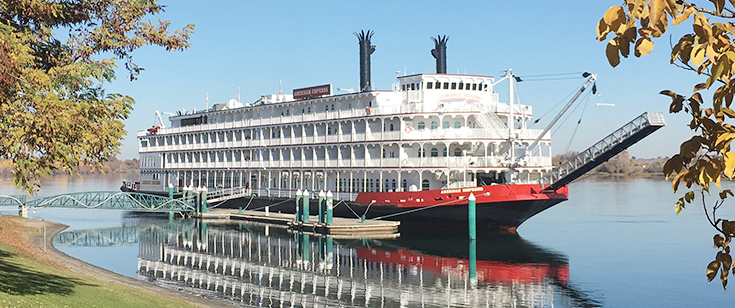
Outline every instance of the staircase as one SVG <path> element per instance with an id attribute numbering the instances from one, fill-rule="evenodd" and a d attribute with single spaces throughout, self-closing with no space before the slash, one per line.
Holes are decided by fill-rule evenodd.
<path id="1" fill-rule="evenodd" d="M 541 185 L 546 186 L 543 191 L 554 191 L 568 184 L 582 175 L 613 157 L 665 125 L 664 119 L 662 113 L 648 113 L 646 112 L 631 121 L 601 140 L 591 147 L 582 152 L 574 158 L 553 169 L 552 172 L 541 177 L 538 180 Z"/>
<path id="2" fill-rule="evenodd" d="M 476 119 L 481 128 L 488 130 L 507 130 L 507 125 L 503 121 L 499 119 L 495 113 L 489 112 L 481 112 L 480 114 L 476 115 Z"/>

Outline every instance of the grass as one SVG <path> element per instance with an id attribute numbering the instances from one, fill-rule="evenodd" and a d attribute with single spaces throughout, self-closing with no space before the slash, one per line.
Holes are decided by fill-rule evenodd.
<path id="1" fill-rule="evenodd" d="M 132 288 L 105 282 L 43 264 L 36 259 L 16 253 L 15 248 L 0 242 L 0 307 L 194 307 L 183 301 Z"/>

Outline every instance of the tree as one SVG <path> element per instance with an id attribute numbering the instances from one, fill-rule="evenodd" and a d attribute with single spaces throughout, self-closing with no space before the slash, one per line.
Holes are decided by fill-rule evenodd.
<path id="1" fill-rule="evenodd" d="M 628 174 L 633 173 L 634 169 L 635 163 L 630 157 L 628 151 L 623 151 L 616 155 L 609 160 L 598 167 L 598 171 L 613 174 Z"/>
<path id="2" fill-rule="evenodd" d="M 729 123 L 735 116 L 735 112 L 731 107 L 735 93 L 735 44 L 731 38 L 735 33 L 735 0 L 710 0 L 707 8 L 679 0 L 626 0 L 623 5 L 610 7 L 597 25 L 597 40 L 607 41 L 606 54 L 610 65 L 614 67 L 620 64 L 620 57 L 628 58 L 632 46 L 635 57 L 641 57 L 650 53 L 654 46 L 653 40 L 662 36 L 670 27 L 691 21 L 691 32 L 681 36 L 676 44 L 672 46 L 670 63 L 679 68 L 690 71 L 701 77 L 700 82 L 694 85 L 691 95 L 686 97 L 668 89 L 659 92 L 671 98 L 670 113 L 685 111 L 691 119 L 689 126 L 693 133 L 692 137 L 681 144 L 679 153 L 668 159 L 662 168 L 668 180 L 672 176 L 672 188 L 675 193 L 682 183 L 689 189 L 674 205 L 677 214 L 695 199 L 695 192 L 691 186 L 698 186 L 702 197 L 702 203 L 709 222 L 718 232 L 714 237 L 714 245 L 718 250 L 715 260 L 708 264 L 706 274 L 710 282 L 719 274 L 724 289 L 732 263 L 729 244 L 735 233 L 735 222 L 718 218 L 717 211 L 733 193 L 727 189 L 722 190 L 720 184 L 723 175 L 731 179 L 735 176 L 735 154 L 731 150 L 731 144 L 735 136 L 735 126 Z M 710 193 L 711 184 L 717 185 L 719 200 L 709 207 L 703 198 Z M 706 89 L 714 89 L 711 102 L 706 102 L 700 93 Z M 615 34 L 608 40 L 608 34 Z"/>
<path id="3" fill-rule="evenodd" d="M 168 21 L 151 22 L 152 17 L 164 11 L 164 7 L 153 0 L 0 0 L 0 126 L 0 158 L 12 161 L 15 185 L 29 193 L 35 193 L 40 186 L 40 179 L 58 168 L 66 170 L 72 175 L 72 167 L 86 164 L 100 171 L 105 160 L 119 153 L 120 140 L 126 132 L 122 122 L 132 110 L 133 98 L 118 93 L 106 93 L 103 86 L 114 79 L 118 61 L 123 62 L 132 81 L 144 70 L 133 61 L 132 52 L 145 45 L 156 45 L 171 51 L 185 50 L 189 45 L 188 40 L 194 28 L 191 24 L 170 33 Z"/>

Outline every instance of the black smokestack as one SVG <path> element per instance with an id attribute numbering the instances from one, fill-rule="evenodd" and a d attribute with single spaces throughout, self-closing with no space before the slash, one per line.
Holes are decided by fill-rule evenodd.
<path id="1" fill-rule="evenodd" d="M 370 56 L 375 50 L 375 46 L 370 44 L 371 37 L 373 36 L 374 32 L 370 30 L 365 31 L 363 29 L 360 33 L 354 32 L 353 34 L 358 38 L 360 47 L 360 92 L 368 91 L 372 90 L 371 83 L 371 73 Z"/>
<path id="2" fill-rule="evenodd" d="M 432 56 L 436 59 L 436 73 L 441 74 L 446 74 L 446 44 L 448 40 L 448 36 L 444 36 L 438 35 L 437 38 L 431 38 L 435 44 L 435 48 L 431 52 Z"/>

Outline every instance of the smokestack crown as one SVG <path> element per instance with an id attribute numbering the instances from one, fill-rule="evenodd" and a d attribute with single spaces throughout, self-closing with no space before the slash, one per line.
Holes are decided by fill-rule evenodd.
<path id="1" fill-rule="evenodd" d="M 359 41 L 360 51 L 360 92 L 368 91 L 372 90 L 371 81 L 371 72 L 370 55 L 375 51 L 376 47 L 373 44 L 372 46 L 370 41 L 372 36 L 373 36 L 374 32 L 370 30 L 358 32 L 352 33 L 357 37 Z"/>
<path id="2" fill-rule="evenodd" d="M 431 51 L 432 56 L 436 59 L 436 73 L 441 74 L 446 74 L 446 67 L 447 69 L 446 60 L 446 44 L 448 40 L 448 36 L 443 36 L 439 35 L 435 38 L 431 37 L 436 47 Z"/>

